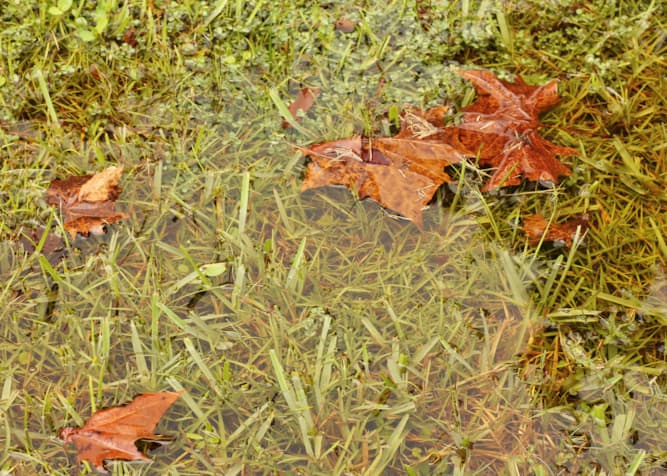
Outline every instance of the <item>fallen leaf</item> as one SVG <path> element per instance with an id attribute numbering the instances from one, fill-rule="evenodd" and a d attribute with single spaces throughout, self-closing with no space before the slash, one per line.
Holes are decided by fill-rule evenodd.
<path id="1" fill-rule="evenodd" d="M 108 470 L 104 469 L 104 460 L 118 459 L 152 461 L 145 454 L 140 451 L 135 444 L 136 440 L 167 441 L 171 439 L 153 433 L 156 425 L 164 413 L 182 393 L 182 392 L 164 392 L 148 393 L 138 396 L 131 402 L 125 406 L 113 407 L 98 411 L 80 428 L 67 427 L 62 430 L 60 435 L 65 444 L 73 443 L 77 450 L 77 462 L 88 461 L 99 471 L 106 474 Z"/>
<path id="2" fill-rule="evenodd" d="M 327 185 L 343 185 L 355 191 L 361 199 L 369 197 L 377 201 L 384 207 L 395 211 L 414 222 L 417 226 L 422 227 L 422 210 L 431 200 L 437 189 L 450 179 L 444 168 L 463 159 L 462 155 L 452 147 L 435 138 L 417 136 L 406 127 L 396 137 L 382 137 L 371 139 L 356 136 L 352 138 L 329 142 L 302 149 L 311 158 L 301 190 L 306 190 Z"/>
<path id="3" fill-rule="evenodd" d="M 118 184 L 123 167 L 110 167 L 95 175 L 73 176 L 63 180 L 53 180 L 47 192 L 47 203 L 58 207 L 62 210 L 64 226 L 74 240 L 78 232 L 85 236 L 104 233 L 104 225 L 113 223 L 127 217 L 124 213 L 115 210 L 115 202 L 119 195 L 121 190 Z"/>
<path id="4" fill-rule="evenodd" d="M 576 155 L 576 150 L 546 141 L 538 132 L 542 125 L 538 115 L 559 102 L 556 80 L 542 86 L 529 86 L 519 77 L 515 83 L 502 81 L 488 71 L 459 71 L 460 75 L 473 82 L 478 94 L 477 101 L 462 110 L 462 120 L 457 126 L 445 126 L 447 106 L 438 106 L 425 111 L 407 109 L 401 116 L 401 128 L 397 136 L 366 139 L 359 136 L 315 145 L 300 149 L 312 159 L 308 164 L 302 190 L 329 185 L 343 185 L 355 191 L 360 198 L 370 197 L 386 208 L 392 209 L 422 227 L 422 210 L 431 200 L 436 190 L 450 179 L 444 170 L 447 166 L 468 158 L 478 157 L 480 164 L 497 168 L 482 190 L 487 191 L 506 186 L 519 184 L 523 179 L 557 184 L 560 176 L 571 175 L 571 170 L 557 159 L 555 155 Z"/>
<path id="5" fill-rule="evenodd" d="M 41 252 L 51 260 L 56 261 L 67 253 L 64 241 L 58 235 L 48 232 L 43 226 L 30 229 L 22 230 L 19 241 L 27 252 L 32 253 L 37 249 L 39 243 L 44 240 Z M 47 237 L 43 237 L 45 233 Z"/>
<path id="6" fill-rule="evenodd" d="M 541 240 L 548 241 L 557 241 L 562 242 L 569 248 L 571 246 L 578 229 L 581 237 L 588 226 L 588 215 L 586 214 L 577 219 L 572 219 L 560 224 L 549 223 L 542 214 L 534 214 L 523 218 L 523 230 L 527 237 L 529 245 L 537 245 Z"/>
<path id="7" fill-rule="evenodd" d="M 542 86 L 529 86 L 519 76 L 514 84 L 499 79 L 489 71 L 461 70 L 459 74 L 473 83 L 478 95 L 475 102 L 462 110 L 462 122 L 457 126 L 447 128 L 445 140 L 467 154 L 479 155 L 480 164 L 496 167 L 495 173 L 481 190 L 486 191 L 520 183 L 522 178 L 534 181 L 558 183 L 559 177 L 571 174 L 571 170 L 557 159 L 555 155 L 577 155 L 576 150 L 554 144 L 544 139 L 537 130 L 543 126 L 538 115 L 560 102 L 556 79 Z"/>
<path id="8" fill-rule="evenodd" d="M 311 108 L 320 92 L 320 88 L 303 88 L 298 93 L 293 103 L 287 108 L 293 117 L 297 122 L 301 121 L 303 115 Z M 287 128 L 291 127 L 290 123 L 283 119 L 282 124 L 282 128 Z M 297 111 L 302 111 L 301 115 Z"/>

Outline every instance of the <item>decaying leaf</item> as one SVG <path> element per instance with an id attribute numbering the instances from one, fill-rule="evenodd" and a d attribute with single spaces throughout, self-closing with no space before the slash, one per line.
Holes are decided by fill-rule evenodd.
<path id="1" fill-rule="evenodd" d="M 307 88 L 307 87 L 300 90 L 292 104 L 288 108 L 288 109 L 295 121 L 299 122 L 302 118 L 302 114 L 304 114 L 311 108 L 320 92 L 320 88 Z M 286 120 L 282 120 L 282 128 L 287 128 L 291 127 L 290 123 Z M 303 111 L 300 115 L 298 111 Z"/>
<path id="2" fill-rule="evenodd" d="M 557 183 L 560 177 L 572 172 L 554 156 L 576 154 L 576 150 L 547 142 L 538 132 L 540 127 L 539 114 L 558 103 L 557 82 L 553 81 L 543 86 L 530 86 L 520 78 L 514 83 L 501 81 L 488 71 L 458 71 L 462 76 L 473 83 L 478 93 L 477 101 L 462 110 L 462 120 L 457 126 L 445 126 L 446 106 L 439 106 L 425 111 L 408 110 L 403 113 L 400 132 L 394 137 L 363 138 L 359 136 L 320 144 L 300 149 L 310 157 L 302 190 L 329 185 L 344 185 L 357 192 L 360 198 L 370 197 L 421 226 L 423 208 L 429 203 L 438 187 L 450 179 L 443 169 L 466 158 L 479 157 L 480 164 L 497 168 L 492 177 L 483 187 L 483 192 L 520 183 L 522 178 L 534 181 Z"/>
<path id="3" fill-rule="evenodd" d="M 307 167 L 306 176 L 302 186 L 303 190 L 329 185 L 343 185 L 355 191 L 361 199 L 369 197 L 380 203 L 384 207 L 395 211 L 419 225 L 422 226 L 422 210 L 431 200 L 439 186 L 451 179 L 443 169 L 449 165 L 460 161 L 464 157 L 450 146 L 438 140 L 431 140 L 427 137 L 421 139 L 414 136 L 408 129 L 404 129 L 396 137 L 368 139 L 360 136 L 316 145 L 303 150 L 311 159 Z"/>
<path id="4" fill-rule="evenodd" d="M 126 217 L 124 213 L 115 210 L 115 202 L 119 195 L 121 190 L 118 184 L 123 167 L 110 167 L 95 175 L 73 176 L 63 180 L 53 180 L 47 192 L 47 203 L 56 206 L 62 210 L 64 226 L 74 240 L 78 232 L 87 237 L 89 233 L 98 234 L 104 234 L 104 225 L 111 224 Z"/>
<path id="5" fill-rule="evenodd" d="M 108 408 L 97 412 L 80 428 L 64 428 L 60 434 L 65 444 L 72 442 L 77 450 L 77 462 L 88 461 L 99 471 L 106 474 L 108 470 L 104 469 L 104 460 L 114 459 L 151 461 L 146 455 L 139 451 L 135 444 L 136 440 L 167 441 L 173 439 L 152 433 L 159 420 L 168 408 L 178 399 L 182 392 L 158 392 L 139 395 L 130 403 L 124 406 Z"/>
<path id="6" fill-rule="evenodd" d="M 38 227 L 34 228 L 29 228 L 22 230 L 18 241 L 22 244 L 24 250 L 32 254 L 37 248 L 39 243 L 44 240 L 40 251 L 51 259 L 56 260 L 63 256 L 66 252 L 65 245 L 61 237 L 55 234 L 51 233 L 43 227 Z"/>
<path id="7" fill-rule="evenodd" d="M 529 86 L 519 77 L 514 84 L 496 78 L 490 71 L 464 70 L 458 73 L 473 83 L 478 93 L 477 101 L 463 109 L 463 120 L 458 126 L 446 128 L 447 140 L 465 153 L 479 156 L 480 164 L 496 167 L 496 171 L 482 190 L 487 191 L 510 185 L 518 185 L 523 178 L 533 181 L 558 183 L 559 177 L 571 174 L 571 170 L 557 159 L 554 155 L 577 155 L 576 150 L 554 144 L 542 138 L 537 130 L 542 126 L 538 115 L 560 102 L 556 79 L 542 86 Z"/>
<path id="8" fill-rule="evenodd" d="M 562 242 L 569 248 L 571 246 L 578 229 L 581 237 L 588 226 L 588 216 L 584 215 L 577 219 L 572 219 L 560 224 L 549 223 L 542 214 L 534 214 L 523 218 L 523 230 L 527 237 L 530 245 L 537 245 L 542 239 L 545 241 L 555 241 Z"/>

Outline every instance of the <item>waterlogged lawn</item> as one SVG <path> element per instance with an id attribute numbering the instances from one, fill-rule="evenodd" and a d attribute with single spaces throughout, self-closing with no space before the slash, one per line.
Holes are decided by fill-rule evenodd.
<path id="1" fill-rule="evenodd" d="M 82 425 L 97 409 L 124 404 L 140 393 L 185 390 L 156 428 L 176 440 L 152 452 L 153 463 L 109 463 L 111 474 L 413 474 L 667 474 L 667 215 L 665 13 L 660 1 L 545 2 L 302 2 L 154 1 L 47 2 L 7 0 L 0 11 L 0 465 L 3 475 L 90 474 L 58 437 L 61 427 Z M 424 230 L 341 188 L 300 191 L 305 159 L 295 147 L 348 137 L 356 133 L 391 135 L 393 115 L 411 105 L 422 109 L 448 103 L 454 112 L 475 100 L 474 89 L 454 72 L 459 68 L 485 68 L 508 80 L 518 73 L 533 85 L 559 78 L 562 103 L 542 117 L 547 140 L 577 149 L 580 155 L 564 159 L 574 173 L 552 189 L 529 183 L 493 194 L 479 191 L 490 173 L 470 164 L 449 169 L 453 179 L 424 213 Z M 117 205 L 129 218 L 108 227 L 106 235 L 68 240 L 60 213 L 45 203 L 50 180 L 100 171 L 116 164 L 124 167 Z M 521 218 L 537 212 L 556 222 L 588 213 L 589 231 L 569 249 L 548 243 L 531 246 L 521 230 Z M 322 89 L 317 101 L 295 129 L 281 129 L 281 112 L 303 86 Z M 52 250 L 44 230 L 65 238 L 64 249 Z"/>

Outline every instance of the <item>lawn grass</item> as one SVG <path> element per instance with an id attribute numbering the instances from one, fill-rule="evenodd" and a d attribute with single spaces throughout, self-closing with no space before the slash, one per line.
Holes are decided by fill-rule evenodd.
<path id="1" fill-rule="evenodd" d="M 91 474 L 58 439 L 59 428 L 81 424 L 97 409 L 129 402 L 136 394 L 162 390 L 186 390 L 157 426 L 176 441 L 152 453 L 153 464 L 112 463 L 112 474 L 360 474 L 657 474 L 667 471 L 667 356 L 667 174 L 665 11 L 658 1 L 545 2 L 294 2 L 162 1 L 42 2 L 9 0 L 0 12 L 0 406 L 0 474 Z M 517 73 L 534 84 L 558 77 L 563 103 L 544 116 L 546 137 L 581 153 L 568 160 L 574 174 L 549 190 L 530 184 L 493 194 L 480 193 L 484 173 L 470 164 L 450 171 L 455 179 L 425 213 L 424 231 L 341 188 L 300 192 L 304 159 L 293 147 L 362 133 L 389 133 L 388 111 L 450 103 L 456 108 L 474 101 L 474 90 L 454 73 L 460 67 L 488 68 L 506 79 Z M 59 214 L 44 201 L 49 180 L 98 171 L 117 163 L 125 167 L 118 207 L 130 216 L 103 236 L 70 240 L 60 255 L 41 251 L 43 226 L 65 236 Z M 536 212 L 557 221 L 588 213 L 590 229 L 571 249 L 528 245 L 518 225 L 522 216 Z M 302 86 L 322 88 L 320 96 L 297 130 L 282 130 L 280 112 Z M 353 33 L 337 31 L 333 24 L 342 17 L 356 23 Z"/>

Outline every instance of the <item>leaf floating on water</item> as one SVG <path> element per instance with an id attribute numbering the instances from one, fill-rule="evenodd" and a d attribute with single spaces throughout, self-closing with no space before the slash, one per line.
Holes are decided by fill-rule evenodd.
<path id="1" fill-rule="evenodd" d="M 152 441 L 169 441 L 173 438 L 157 435 L 153 432 L 159 420 L 170 406 L 178 399 L 182 392 L 157 392 L 139 395 L 131 402 L 125 406 L 113 407 L 98 411 L 80 428 L 64 428 L 60 435 L 65 444 L 73 443 L 77 450 L 77 462 L 88 461 L 99 471 L 106 474 L 108 473 L 104 466 L 104 460 L 114 459 L 151 461 L 148 457 L 137 448 L 135 442 L 140 439 Z"/>

